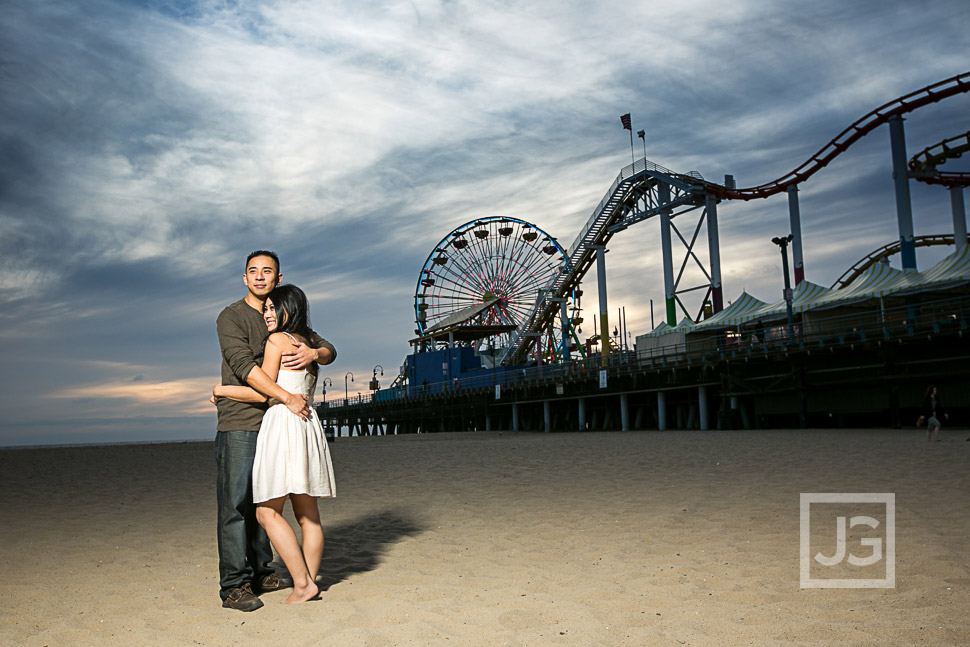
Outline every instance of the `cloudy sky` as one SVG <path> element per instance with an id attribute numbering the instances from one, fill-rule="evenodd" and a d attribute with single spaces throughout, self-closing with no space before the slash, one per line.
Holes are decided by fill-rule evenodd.
<path id="1" fill-rule="evenodd" d="M 364 388 L 375 365 L 383 366 L 388 384 L 409 350 L 417 273 L 436 243 L 452 229 L 477 217 L 502 215 L 527 219 L 569 245 L 630 155 L 629 139 L 617 117 L 632 112 L 634 130 L 645 129 L 647 158 L 668 168 L 718 181 L 731 172 L 742 187 L 760 184 L 791 171 L 855 119 L 899 96 L 970 69 L 970 4 L 963 0 L 680 1 L 454 1 L 4 0 L 0 14 L 0 334 L 0 445 L 210 438 L 216 419 L 205 398 L 220 369 L 214 319 L 223 306 L 243 296 L 244 255 L 256 247 L 279 251 L 286 280 L 307 289 L 315 327 L 339 348 L 339 362 L 324 370 L 341 394 L 346 371 Z M 826 286 L 868 252 L 897 237 L 887 127 L 873 133 L 800 188 L 807 279 Z M 780 296 L 780 257 L 770 238 L 787 232 L 787 198 L 783 195 L 765 201 L 723 203 L 719 210 L 724 295 L 730 301 L 744 289 L 767 301 Z M 659 321 L 663 297 L 658 225 L 648 220 L 614 237 L 608 261 L 610 308 L 625 307 L 631 334 L 649 330 L 651 298 Z M 913 112 L 906 123 L 909 154 L 970 129 L 970 94 Z M 913 183 L 916 234 L 953 231 L 947 192 Z M 918 256 L 922 270 L 946 253 L 935 248 Z M 595 275 L 585 285 L 595 307 Z"/>

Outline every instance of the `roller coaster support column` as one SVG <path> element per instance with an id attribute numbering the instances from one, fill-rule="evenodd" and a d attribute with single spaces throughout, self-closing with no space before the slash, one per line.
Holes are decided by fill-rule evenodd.
<path id="1" fill-rule="evenodd" d="M 715 314 L 723 310 L 723 301 L 719 253 L 719 238 L 717 216 L 717 198 L 709 192 L 706 196 L 707 223 L 712 291 L 712 310 Z"/>
<path id="2" fill-rule="evenodd" d="M 658 428 L 659 431 L 665 431 L 667 427 L 666 402 L 665 391 L 657 391 L 657 406 Z"/>
<path id="3" fill-rule="evenodd" d="M 787 187 L 791 232 L 793 237 L 792 242 L 792 261 L 795 285 L 798 286 L 804 279 L 802 235 L 801 236 L 800 216 L 797 185 L 793 184 Z"/>
<path id="4" fill-rule="evenodd" d="M 963 249 L 967 244 L 967 229 L 963 191 L 964 187 L 960 186 L 951 186 L 949 189 L 951 201 L 955 246 L 958 251 Z"/>
<path id="5" fill-rule="evenodd" d="M 709 429 L 709 415 L 708 392 L 707 386 L 702 385 L 698 387 L 698 399 L 699 421 L 699 426 L 700 430 L 704 431 Z"/>
<path id="6" fill-rule="evenodd" d="M 665 292 L 666 314 L 668 326 L 677 326 L 677 319 L 675 295 L 676 284 L 674 278 L 672 256 L 670 211 L 666 209 L 660 212 L 661 239 Z M 657 185 L 658 195 L 659 204 L 666 204 L 670 202 L 670 189 L 668 184 L 661 182 Z"/>
<path id="7" fill-rule="evenodd" d="M 598 288 L 600 312 L 600 333 L 601 355 L 601 365 L 605 367 L 608 363 L 610 351 L 610 336 L 608 322 L 608 309 L 606 281 L 605 255 L 607 251 L 604 244 L 591 247 L 596 250 L 597 262 L 597 268 Z"/>
<path id="8" fill-rule="evenodd" d="M 914 237 L 914 231 L 912 210 L 909 185 L 909 173 L 908 169 L 903 118 L 897 114 L 889 119 L 891 147 L 898 225 L 900 237 L 900 253 L 903 271 L 917 271 Z"/>

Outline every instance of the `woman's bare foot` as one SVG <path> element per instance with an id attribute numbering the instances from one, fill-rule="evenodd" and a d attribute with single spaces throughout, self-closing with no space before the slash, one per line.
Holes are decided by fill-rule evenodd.
<path id="1" fill-rule="evenodd" d="M 319 587 L 312 581 L 305 587 L 298 587 L 294 586 L 294 590 L 284 601 L 285 604 L 295 604 L 305 602 L 314 598 L 319 594 Z"/>

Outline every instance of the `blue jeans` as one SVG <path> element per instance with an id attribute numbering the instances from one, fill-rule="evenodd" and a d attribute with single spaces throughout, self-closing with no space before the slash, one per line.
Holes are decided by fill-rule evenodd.
<path id="1" fill-rule="evenodd" d="M 272 548 L 267 534 L 257 521 L 252 491 L 252 474 L 256 448 L 257 432 L 247 431 L 217 432 L 215 442 L 217 469 L 218 542 L 221 597 L 224 601 L 231 591 L 246 583 L 260 580 L 274 571 L 269 565 L 273 558 Z"/>

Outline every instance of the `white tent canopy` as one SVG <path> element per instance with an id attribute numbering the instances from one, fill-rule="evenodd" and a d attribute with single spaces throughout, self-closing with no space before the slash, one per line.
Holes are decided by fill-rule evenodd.
<path id="1" fill-rule="evenodd" d="M 923 272 L 905 272 L 880 263 L 870 266 L 848 285 L 840 289 L 830 289 L 805 280 L 793 290 L 792 312 L 797 313 L 858 303 L 891 295 L 902 295 L 949 288 L 970 283 L 970 244 L 943 259 L 931 268 Z M 684 321 L 673 328 L 662 323 L 653 333 L 669 332 L 678 331 L 690 332 L 737 327 L 745 323 L 762 319 L 775 319 L 787 314 L 787 307 L 784 299 L 768 304 L 743 291 L 741 296 L 727 308 L 707 319 L 689 327 L 684 327 Z"/>
<path id="2" fill-rule="evenodd" d="M 746 321 L 750 320 L 751 313 L 760 311 L 770 305 L 752 296 L 745 291 L 741 296 L 720 312 L 693 326 L 693 330 L 698 331 L 710 329 L 717 329 L 727 327 L 735 327 Z"/>

